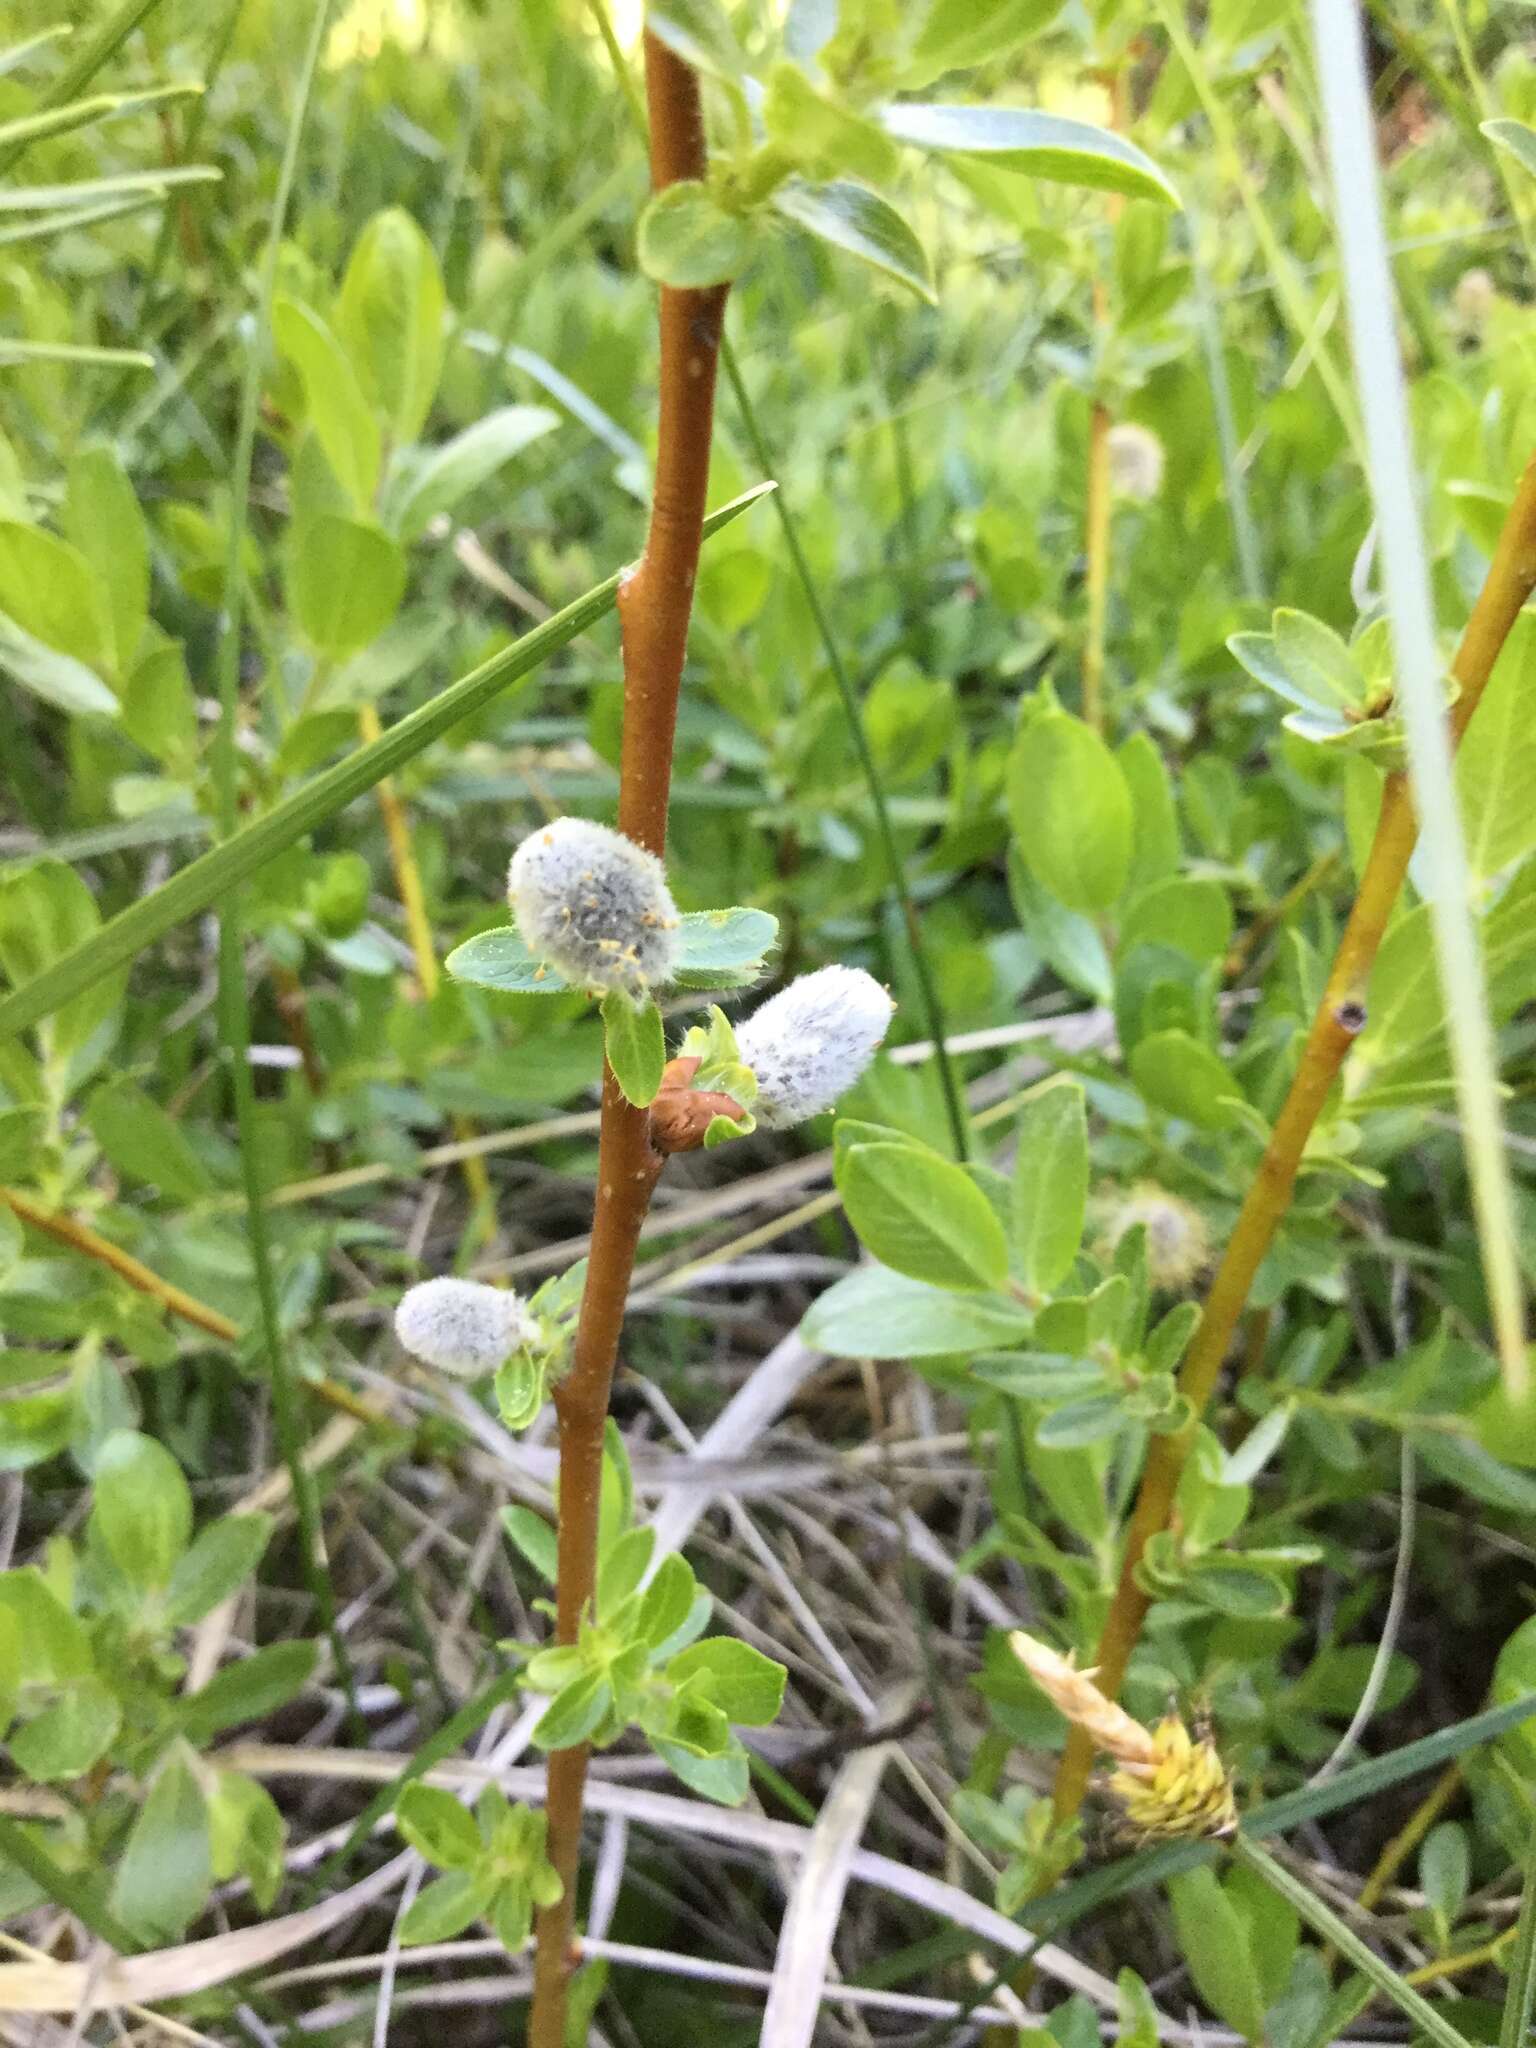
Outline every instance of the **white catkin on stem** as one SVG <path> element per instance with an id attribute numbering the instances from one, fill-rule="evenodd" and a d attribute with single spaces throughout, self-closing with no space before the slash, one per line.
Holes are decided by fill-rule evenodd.
<path id="1" fill-rule="evenodd" d="M 833 965 L 796 979 L 766 1003 L 737 1030 L 740 1057 L 753 1071 L 759 1088 L 753 1112 L 759 1125 L 771 1129 L 785 1129 L 829 1109 L 868 1067 L 890 1024 L 895 1006 L 888 992 L 865 971 Z"/>
<path id="2" fill-rule="evenodd" d="M 567 816 L 539 829 L 518 845 L 511 862 L 507 894 L 524 944 L 577 987 L 599 990 L 621 989 L 636 997 L 671 978 L 676 959 L 679 918 L 659 859 L 610 827 Z"/>
<path id="3" fill-rule="evenodd" d="M 497 1371 L 513 1353 L 539 1339 L 539 1324 L 516 1293 L 471 1280 L 443 1276 L 419 1284 L 407 1291 L 396 1310 L 395 1327 L 400 1343 L 412 1355 L 439 1370 L 461 1378 L 481 1378 Z"/>

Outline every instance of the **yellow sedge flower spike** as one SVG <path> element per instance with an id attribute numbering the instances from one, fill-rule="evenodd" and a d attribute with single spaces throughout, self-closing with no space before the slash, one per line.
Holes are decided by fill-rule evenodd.
<path id="1" fill-rule="evenodd" d="M 1179 1717 L 1170 1713 L 1150 1732 L 1098 1689 L 1091 1671 L 1079 1670 L 1073 1662 L 1021 1630 L 1010 1635 L 1010 1647 L 1041 1690 L 1067 1719 L 1086 1730 L 1098 1749 L 1119 1764 L 1108 1785 L 1133 1827 L 1144 1836 L 1158 1838 L 1225 1835 L 1237 1827 L 1237 1811 L 1231 1781 L 1211 1739 L 1194 1737 Z"/>

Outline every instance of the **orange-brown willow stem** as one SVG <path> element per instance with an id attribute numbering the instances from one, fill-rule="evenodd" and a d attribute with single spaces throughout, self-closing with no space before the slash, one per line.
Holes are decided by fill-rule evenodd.
<path id="1" fill-rule="evenodd" d="M 625 690 L 618 825 L 624 833 L 659 856 L 664 854 L 677 708 L 700 547 L 708 477 L 715 380 L 727 288 L 661 291 L 658 453 L 646 549 L 619 592 Z M 571 1370 L 555 1391 L 560 1453 L 556 1640 L 574 1643 L 594 1589 L 604 1426 L 639 1234 L 663 1160 L 652 1144 L 650 1113 L 628 1104 L 605 1069 L 594 1226 Z M 584 1744 L 550 1754 L 548 1785 L 548 1853 L 565 1886 L 562 1900 L 538 1916 L 530 2048 L 563 2048 L 567 1990 L 574 1961 L 575 1898 L 588 1748 Z M 652 189 L 705 175 L 706 149 L 698 81 L 691 69 L 647 32 L 644 43 Z"/>
<path id="2" fill-rule="evenodd" d="M 173 1284 L 87 1226 L 62 1213 L 51 1211 L 15 1189 L 0 1188 L 0 1200 L 30 1227 L 105 1265 L 132 1287 L 161 1304 L 171 1314 L 230 1344 L 240 1339 L 239 1327 L 223 1314 Z"/>
<path id="3" fill-rule="evenodd" d="M 1119 1580 L 1095 1657 L 1098 1684 L 1112 1697 L 1117 1693 L 1151 1602 L 1137 1578 L 1148 1541 L 1169 1526 L 1174 1500 L 1199 1419 L 1209 1403 L 1256 1272 L 1289 1208 L 1307 1142 L 1353 1042 L 1365 1023 L 1368 978 L 1415 846 L 1417 827 L 1407 775 L 1389 775 L 1365 871 L 1290 1088 L 1229 1240 L 1180 1374 L 1179 1387 L 1193 1409 L 1191 1422 L 1181 1434 L 1153 1437 L 1129 1528 Z M 1499 652 L 1536 582 L 1536 460 L 1525 471 L 1451 669 L 1460 692 L 1449 716 L 1453 744 L 1459 741 L 1479 702 Z M 1065 1820 L 1079 1811 L 1093 1762 L 1091 1747 L 1073 1730 L 1059 1766 L 1053 1793 L 1057 1817 Z"/>

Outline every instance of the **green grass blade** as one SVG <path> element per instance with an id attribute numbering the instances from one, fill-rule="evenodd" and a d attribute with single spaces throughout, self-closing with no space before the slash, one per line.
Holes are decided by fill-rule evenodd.
<path id="1" fill-rule="evenodd" d="M 250 1250 L 277 1444 L 289 1478 L 299 1531 L 302 1572 L 350 1707 L 354 1735 L 366 1739 L 349 1652 L 337 1620 L 335 1597 L 325 1559 L 316 1477 L 306 1463 L 302 1409 L 281 1321 L 256 1122 L 257 1108 L 250 1059 L 250 1022 L 243 942 L 242 892 L 236 888 L 221 905 L 218 956 L 218 1010 L 235 1111 Z M 217 668 L 220 721 L 211 761 L 218 829 L 226 844 L 238 824 L 238 736 L 240 720 L 240 660 L 245 594 L 243 569 L 252 471 L 263 374 L 271 346 L 271 308 L 282 236 L 290 207 L 304 130 L 332 0 L 317 0 L 295 93 L 261 267 L 255 325 L 241 382 L 237 435 L 230 479 L 231 510 L 225 567 L 225 601 L 218 646 Z"/>
<path id="2" fill-rule="evenodd" d="M 159 0 L 124 0 L 93 36 L 82 46 L 71 63 L 41 96 L 35 111 L 45 112 L 74 100 L 159 4 Z M 7 174 L 26 146 L 29 138 L 24 137 L 0 149 L 0 176 Z"/>
<path id="3" fill-rule="evenodd" d="M 1478 933 L 1470 907 L 1470 877 L 1455 788 L 1429 571 L 1417 504 L 1417 485 L 1376 162 L 1375 130 L 1357 9 L 1338 0 L 1313 0 L 1312 16 L 1357 382 L 1363 412 L 1368 472 L 1375 512 L 1424 873 L 1490 1312 L 1506 1383 L 1515 1396 L 1527 1386 L 1522 1293 L 1513 1205 L 1502 1131 L 1496 1043 L 1488 1007 Z"/>
<path id="4" fill-rule="evenodd" d="M 43 1845 L 11 1817 L 0 1815 L 0 1858 L 15 1864 L 56 1904 L 75 1916 L 91 1933 L 122 1953 L 131 1954 L 141 1945 L 97 1899 L 90 1883 L 60 1866 Z"/>
<path id="5" fill-rule="evenodd" d="M 1330 1906 L 1259 1846 L 1239 1834 L 1230 1845 L 1232 1857 L 1256 1875 L 1386 1997 L 1396 2004 L 1420 2032 L 1444 2048 L 1466 2048 L 1466 2038 L 1450 2025 L 1441 2012 L 1379 1957 Z"/>
<path id="6" fill-rule="evenodd" d="M 1499 2048 L 1524 2048 L 1528 2040 L 1533 2006 L 1536 2002 L 1536 1824 L 1532 1824 L 1524 1860 L 1521 1907 L 1499 2035 Z"/>
<path id="7" fill-rule="evenodd" d="M 891 823 L 889 808 L 858 700 L 783 492 L 777 494 L 775 504 L 793 566 L 825 652 L 869 792 L 890 884 L 901 910 L 904 931 L 923 1002 L 926 1023 L 932 1040 L 956 1156 L 963 1161 L 969 1156 L 966 1117 L 947 1042 L 947 1024 Z M 721 354 L 748 443 L 759 466 L 767 470 L 773 465 L 730 339 L 722 337 Z"/>
<path id="8" fill-rule="evenodd" d="M 171 929 L 209 908 L 275 856 L 412 759 L 426 747 L 535 669 L 613 608 L 621 577 L 616 574 L 453 684 L 376 740 L 310 781 L 265 816 L 192 863 L 156 891 L 111 919 L 89 940 L 0 1002 L 0 1042 L 25 1030 L 51 1014 L 98 977 L 131 960 Z M 707 516 L 705 534 L 718 532 L 774 487 L 765 482 Z"/>

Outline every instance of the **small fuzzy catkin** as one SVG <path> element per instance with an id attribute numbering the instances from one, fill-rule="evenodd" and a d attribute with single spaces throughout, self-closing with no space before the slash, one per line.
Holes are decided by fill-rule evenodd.
<path id="1" fill-rule="evenodd" d="M 575 986 L 595 990 L 622 989 L 635 998 L 670 979 L 676 955 L 678 916 L 660 860 L 625 836 L 605 826 L 567 816 L 539 829 L 518 845 L 510 865 L 508 896 L 524 944 Z"/>
<path id="2" fill-rule="evenodd" d="M 829 1109 L 867 1068 L 888 1029 L 895 1005 L 886 990 L 865 971 L 835 964 L 800 977 L 763 1005 L 736 1033 L 740 1058 L 755 1074 L 758 1090 L 753 1112 L 760 1127 L 783 1130 Z"/>
<path id="3" fill-rule="evenodd" d="M 444 1276 L 415 1285 L 404 1295 L 396 1311 L 395 1328 L 400 1343 L 412 1355 L 439 1370 L 462 1378 L 480 1378 L 494 1373 L 518 1350 L 539 1340 L 540 1328 L 517 1293 L 466 1279 Z"/>

